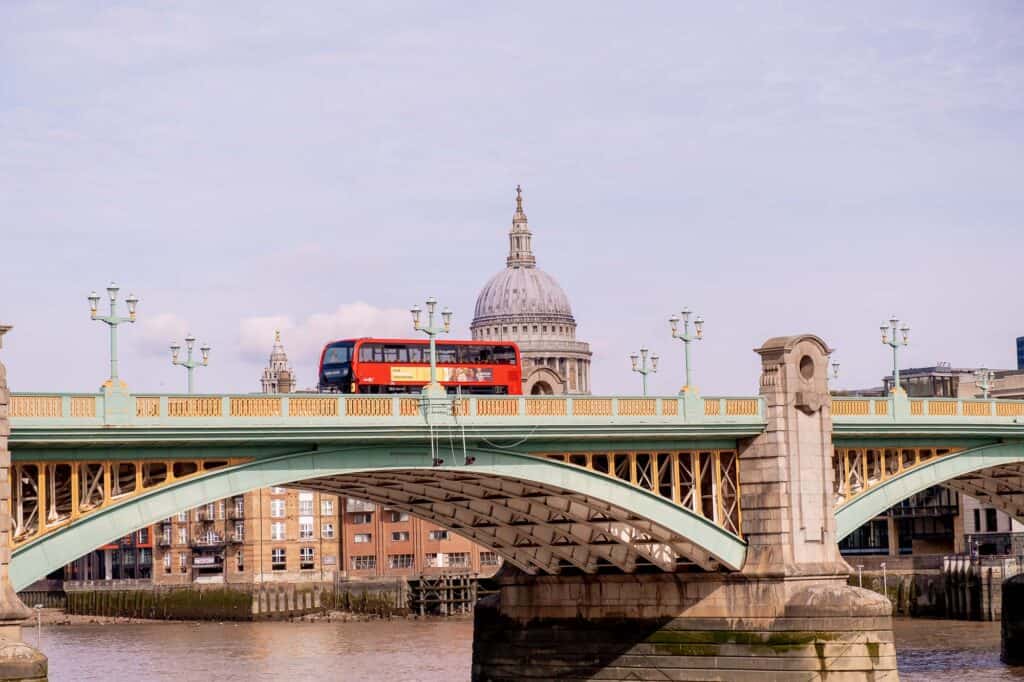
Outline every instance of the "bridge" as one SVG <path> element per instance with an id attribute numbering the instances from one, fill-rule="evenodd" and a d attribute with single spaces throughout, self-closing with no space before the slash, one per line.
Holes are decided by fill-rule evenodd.
<path id="1" fill-rule="evenodd" d="M 109 541 L 192 507 L 260 487 L 286 485 L 369 499 L 438 523 L 499 553 L 514 569 L 506 572 L 498 606 L 478 610 L 474 672 L 481 679 L 502 679 L 509 654 L 524 645 L 509 632 L 537 628 L 537 619 L 559 623 L 563 638 L 567 628 L 589 642 L 599 622 L 609 652 L 642 651 L 649 668 L 664 665 L 663 655 L 685 670 L 706 670 L 726 650 L 737 667 L 759 658 L 775 642 L 778 671 L 856 670 L 882 678 L 896 672 L 887 600 L 844 584 L 848 567 L 838 554 L 837 541 L 889 507 L 934 484 L 948 485 L 1022 518 L 1024 496 L 1024 401 L 909 399 L 901 392 L 885 398 L 830 398 L 826 384 L 828 347 L 815 336 L 771 338 L 763 347 L 759 396 L 703 397 L 691 393 L 670 397 L 466 397 L 311 395 L 137 395 L 107 386 L 98 394 L 10 394 L 9 405 L 11 468 L 10 580 L 17 589 Z M 564 653 L 536 675 L 559 676 L 584 664 Z M 642 641 L 607 624 L 626 616 Z"/>

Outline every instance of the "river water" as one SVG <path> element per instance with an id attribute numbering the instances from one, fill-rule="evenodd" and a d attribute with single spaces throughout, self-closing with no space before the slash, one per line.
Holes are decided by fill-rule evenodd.
<path id="1" fill-rule="evenodd" d="M 80 682 L 145 679 L 149 682 L 288 680 L 374 680 L 427 682 L 469 680 L 472 626 L 470 620 L 395 621 L 325 623 L 163 623 L 43 626 L 41 644 L 50 661 L 52 682 Z M 959 682 L 1024 681 L 1024 668 L 1008 668 L 999 661 L 999 623 L 896 619 L 895 625 L 900 673 L 903 682 L 955 680 Z M 25 629 L 26 641 L 35 644 L 36 631 Z"/>

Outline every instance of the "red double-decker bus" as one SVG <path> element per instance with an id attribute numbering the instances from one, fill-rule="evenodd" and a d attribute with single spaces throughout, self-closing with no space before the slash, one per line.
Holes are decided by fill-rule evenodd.
<path id="1" fill-rule="evenodd" d="M 319 391 L 355 393 L 418 393 L 429 381 L 429 342 L 424 340 L 361 338 L 330 342 L 322 351 L 319 370 Z M 445 341 L 436 343 L 438 381 L 451 393 L 503 395 L 520 395 L 522 391 L 521 361 L 518 346 L 513 343 L 491 343 L 476 341 Z"/>

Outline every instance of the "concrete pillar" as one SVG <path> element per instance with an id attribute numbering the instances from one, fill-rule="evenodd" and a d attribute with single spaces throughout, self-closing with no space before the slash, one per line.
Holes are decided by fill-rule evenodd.
<path id="1" fill-rule="evenodd" d="M 888 546 L 888 555 L 892 557 L 898 557 L 900 553 L 899 544 L 899 534 L 898 525 L 895 518 L 891 515 L 886 516 L 887 524 Z"/>
<path id="2" fill-rule="evenodd" d="M 112 568 L 113 558 L 112 554 L 113 550 L 108 549 L 102 551 L 104 564 L 104 573 L 103 580 L 111 580 L 113 577 L 113 572 Z"/>
<path id="3" fill-rule="evenodd" d="M 23 642 L 20 623 L 32 615 L 31 611 L 23 604 L 11 585 L 9 577 L 9 566 L 11 558 L 10 542 L 11 518 L 11 456 L 7 446 L 10 427 L 8 418 L 10 397 L 6 381 L 6 367 L 0 362 L 0 680 L 46 682 L 48 675 L 48 662 L 43 654 Z M 0 325 L 0 348 L 5 333 L 10 330 L 9 326 Z"/>

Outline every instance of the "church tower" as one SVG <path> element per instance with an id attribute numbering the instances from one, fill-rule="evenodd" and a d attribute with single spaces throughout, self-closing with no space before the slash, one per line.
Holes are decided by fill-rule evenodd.
<path id="1" fill-rule="evenodd" d="M 293 370 L 289 365 L 287 355 L 283 347 L 279 329 L 275 333 L 275 339 L 270 356 L 268 365 L 263 372 L 261 383 L 263 393 L 290 393 L 294 391 L 295 385 Z"/>

